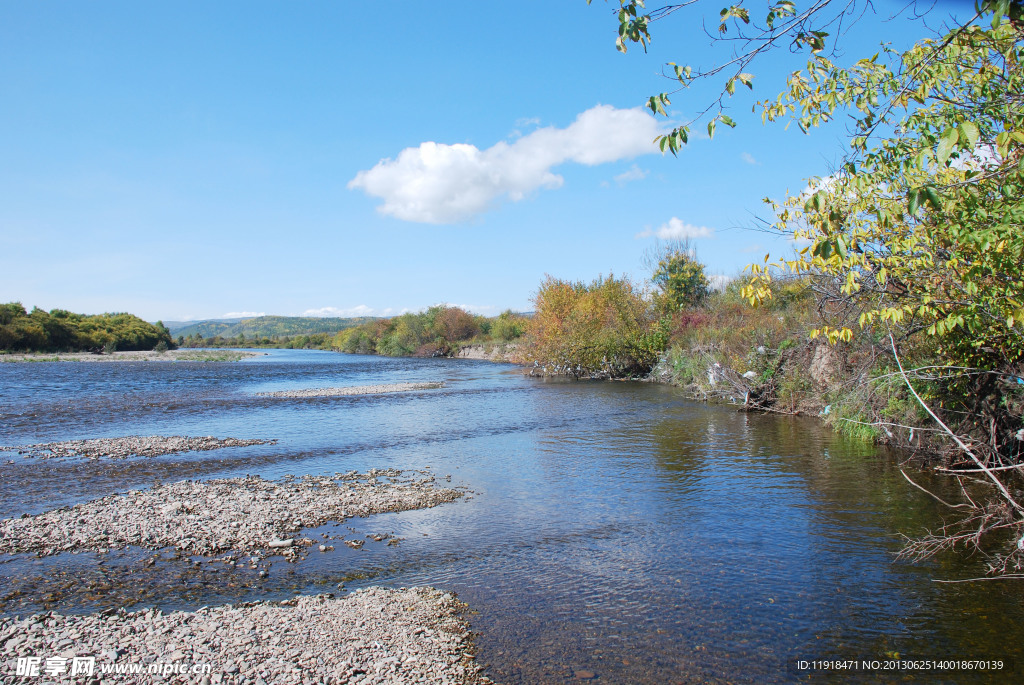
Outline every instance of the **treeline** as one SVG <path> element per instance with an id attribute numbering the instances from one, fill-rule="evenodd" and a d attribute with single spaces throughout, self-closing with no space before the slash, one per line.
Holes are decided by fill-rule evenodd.
<path id="1" fill-rule="evenodd" d="M 320 333 L 324 333 L 332 336 L 338 331 L 372 321 L 375 317 L 307 317 L 261 316 L 228 321 L 213 320 L 190 322 L 172 322 L 168 326 L 175 337 L 221 338 L 226 340 L 242 336 L 247 340 L 258 339 L 266 339 L 278 341 Z"/>
<path id="2" fill-rule="evenodd" d="M 267 348 L 290 349 L 331 349 L 331 342 L 333 338 L 333 333 L 318 333 L 294 335 L 248 336 L 243 333 L 233 336 L 214 335 L 206 337 L 196 334 L 185 336 L 178 335 L 177 341 L 178 347 L 193 348 Z"/>
<path id="3" fill-rule="evenodd" d="M 331 348 L 348 353 L 430 357 L 454 356 L 462 345 L 473 343 L 508 343 L 521 337 L 527 329 L 528 318 L 509 310 L 490 318 L 472 314 L 458 307 L 439 305 L 417 313 L 408 313 L 388 319 L 381 319 L 336 333 L 331 342 Z"/>
<path id="4" fill-rule="evenodd" d="M 159 322 L 153 325 L 129 313 L 108 313 L 96 315 L 84 315 L 58 309 L 47 311 L 35 307 L 29 314 L 19 301 L 0 305 L 0 350 L 7 352 L 73 352 L 78 351 L 111 352 L 116 350 L 139 351 L 174 348 L 174 344 L 169 331 Z"/>

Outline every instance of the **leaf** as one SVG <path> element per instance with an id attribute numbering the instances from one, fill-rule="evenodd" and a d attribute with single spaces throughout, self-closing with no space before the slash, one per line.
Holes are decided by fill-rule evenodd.
<path id="1" fill-rule="evenodd" d="M 958 126 L 958 136 L 961 141 L 966 141 L 966 146 L 972 149 L 977 146 L 979 138 L 979 129 L 973 122 L 965 121 Z"/>
<path id="2" fill-rule="evenodd" d="M 716 122 L 717 121 L 713 120 L 708 123 L 707 129 L 709 137 L 712 138 L 714 137 Z"/>
<path id="3" fill-rule="evenodd" d="M 941 197 L 933 186 L 924 186 L 923 191 L 927 200 L 936 210 L 942 210 Z"/>
<path id="4" fill-rule="evenodd" d="M 936 150 L 936 158 L 939 163 L 945 165 L 950 157 L 957 142 L 959 136 L 957 128 L 948 128 L 942 134 Z"/>
<path id="5" fill-rule="evenodd" d="M 911 216 L 916 215 L 918 209 L 919 209 L 921 198 L 921 188 L 914 188 L 909 191 L 908 196 L 908 211 Z"/>

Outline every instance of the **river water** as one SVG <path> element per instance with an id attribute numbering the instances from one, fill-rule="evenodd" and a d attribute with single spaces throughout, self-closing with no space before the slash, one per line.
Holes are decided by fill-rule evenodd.
<path id="1" fill-rule="evenodd" d="M 85 612 L 120 606 L 191 610 L 216 603 L 286 598 L 298 593 L 341 592 L 369 585 L 429 585 L 454 591 L 469 605 L 481 662 L 503 683 L 842 682 L 1020 682 L 1024 634 L 1021 586 L 1010 581 L 939 583 L 982 575 L 982 559 L 950 554 L 919 565 L 893 561 L 902 538 L 939 526 L 947 510 L 902 479 L 895 456 L 837 436 L 812 419 L 748 414 L 687 401 L 676 389 L 652 384 L 547 380 L 525 377 L 517 367 L 464 360 L 393 359 L 312 351 L 271 350 L 266 356 L 235 363 L 0 363 L 0 445 L 133 435 L 184 435 L 278 439 L 277 444 L 119 461 L 38 460 L 0 452 L 0 518 L 35 513 L 162 481 L 257 474 L 265 478 L 379 468 L 425 469 L 470 491 L 469 498 L 433 509 L 381 515 L 311 531 L 360 538 L 385 532 L 402 540 L 397 544 L 369 541 L 360 551 L 343 546 L 295 564 L 277 563 L 265 580 L 246 569 L 199 567 L 169 557 L 149 567 L 141 550 L 0 559 L 0 613 L 8 615 L 38 611 Z M 800 659 L 1002 659 L 1003 671 L 801 672 Z M 442 389 L 388 395 L 298 399 L 257 397 L 261 391 L 408 381 L 444 381 Z M 952 499 L 948 483 L 915 471 L 915 480 Z"/>

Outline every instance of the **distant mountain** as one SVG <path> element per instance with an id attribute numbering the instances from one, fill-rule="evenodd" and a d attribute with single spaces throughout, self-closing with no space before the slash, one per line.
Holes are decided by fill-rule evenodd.
<path id="1" fill-rule="evenodd" d="M 372 321 L 376 317 L 335 318 L 268 316 L 239 319 L 214 319 L 195 322 L 164 322 L 174 338 L 196 335 L 206 338 L 218 336 L 225 338 L 232 338 L 242 335 L 248 337 L 264 337 L 306 335 L 317 333 L 332 333 Z"/>
<path id="2" fill-rule="evenodd" d="M 173 335 L 177 336 L 177 331 L 189 327 L 200 324 L 210 323 L 214 322 L 219 323 L 226 323 L 231 324 L 243 321 L 245 317 L 237 318 L 221 318 L 200 320 L 178 321 L 164 321 L 163 323 Z"/>

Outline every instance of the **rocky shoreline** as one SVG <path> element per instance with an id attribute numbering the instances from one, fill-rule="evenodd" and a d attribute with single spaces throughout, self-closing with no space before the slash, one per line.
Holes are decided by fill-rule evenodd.
<path id="1" fill-rule="evenodd" d="M 300 398 L 366 395 L 406 392 L 418 390 L 437 389 L 445 386 L 443 382 L 414 383 L 406 382 L 402 383 L 381 384 L 361 386 L 318 388 L 280 391 L 272 392 L 258 392 L 256 396 L 283 398 Z"/>
<path id="2" fill-rule="evenodd" d="M 254 476 L 204 481 L 185 481 L 117 494 L 32 516 L 0 520 L 0 554 L 33 553 L 41 557 L 67 552 L 93 550 L 101 552 L 132 545 L 150 549 L 174 548 L 178 554 L 209 556 L 228 552 L 254 555 L 282 554 L 291 561 L 301 556 L 314 541 L 296 535 L 301 529 L 373 514 L 431 507 L 464 497 L 459 490 L 435 487 L 433 477 L 405 478 L 399 470 L 371 470 L 364 475 L 354 472 L 327 477 L 289 477 L 273 482 Z"/>
<path id="3" fill-rule="evenodd" d="M 15 446 L 0 446 L 0 452 L 15 451 L 27 458 L 50 459 L 54 458 L 125 459 L 133 456 L 150 457 L 193 451 L 206 451 L 229 447 L 276 444 L 277 440 L 225 438 L 216 438 L 212 436 L 195 437 L 183 436 L 125 436 L 127 437 L 74 440 Z"/>
<path id="4" fill-rule="evenodd" d="M 337 599 L 330 595 L 305 596 L 279 603 L 260 602 L 162 614 L 159 610 L 105 612 L 86 616 L 39 614 L 23 620 L 0 619 L 0 647 L 4 660 L 3 673 L 14 676 L 18 657 L 29 655 L 41 658 L 40 673 L 49 665 L 64 682 L 76 662 L 86 668 L 92 658 L 92 679 L 83 682 L 110 682 L 110 675 L 134 667 L 159 676 L 113 676 L 119 681 L 241 684 L 370 683 L 489 684 L 473 659 L 473 647 L 464 614 L 466 607 L 451 594 L 431 588 L 389 589 L 370 587 Z"/>

